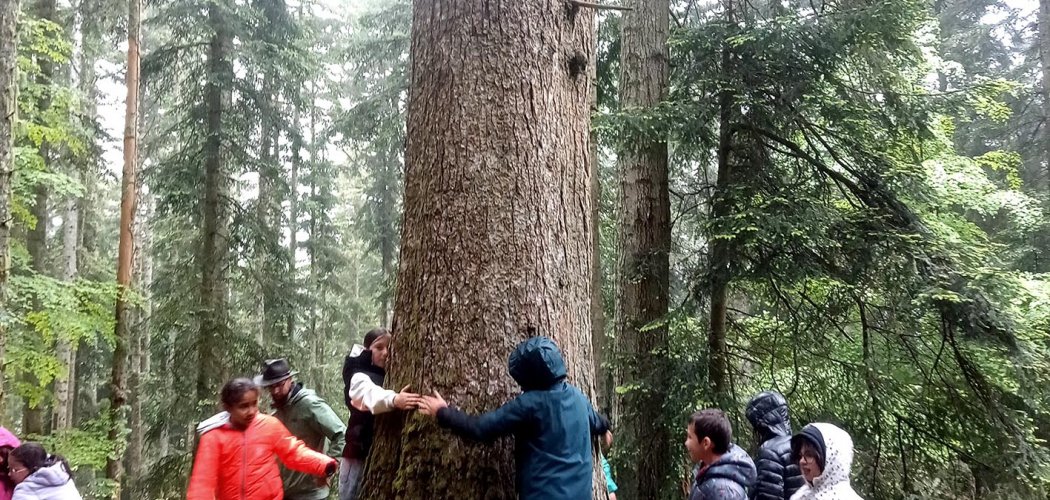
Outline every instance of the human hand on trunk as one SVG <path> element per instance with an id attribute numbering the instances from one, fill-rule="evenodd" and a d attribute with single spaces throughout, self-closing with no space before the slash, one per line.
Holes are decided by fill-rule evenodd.
<path id="1" fill-rule="evenodd" d="M 447 402 L 443 398 L 437 391 L 434 391 L 434 396 L 420 396 L 421 402 L 419 406 L 419 411 L 434 418 L 439 410 L 448 406 Z"/>
<path id="2" fill-rule="evenodd" d="M 406 385 L 394 398 L 394 407 L 400 410 L 414 409 L 418 407 L 421 401 L 421 397 L 419 394 L 408 392 L 410 385 Z"/>

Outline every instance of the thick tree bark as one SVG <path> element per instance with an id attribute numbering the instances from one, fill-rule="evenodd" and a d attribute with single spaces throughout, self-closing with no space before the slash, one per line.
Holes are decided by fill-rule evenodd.
<path id="1" fill-rule="evenodd" d="M 7 283 L 10 266 L 11 212 L 10 206 L 14 158 L 13 153 L 17 87 L 16 59 L 18 38 L 17 33 L 18 0 L 0 0 L 0 370 L 4 366 L 6 349 L 6 323 L 3 311 L 7 311 Z M 0 416 L 5 414 L 5 391 L 3 377 L 0 375 Z"/>
<path id="2" fill-rule="evenodd" d="M 489 3 L 483 10 L 472 0 L 414 2 L 403 230 L 393 326 L 394 333 L 388 386 L 411 383 L 421 392 L 439 391 L 454 405 L 473 413 L 494 409 L 519 393 L 507 371 L 506 358 L 517 343 L 532 335 L 549 335 L 560 345 L 566 358 L 570 382 L 593 394 L 593 365 L 590 328 L 591 266 L 588 76 L 593 11 L 575 8 L 559 0 Z M 511 448 L 506 440 L 492 446 L 474 445 L 449 435 L 421 416 L 398 413 L 380 419 L 364 486 L 364 498 L 515 498 Z M 595 482 L 596 498 L 604 497 L 604 482 Z"/>
<path id="3" fill-rule="evenodd" d="M 46 185 L 38 184 L 35 188 L 33 205 L 31 210 L 36 223 L 27 235 L 27 248 L 33 269 L 41 275 L 47 275 L 49 269 L 47 261 L 47 239 L 49 215 L 48 211 L 49 193 Z M 23 431 L 27 434 L 44 434 L 47 429 L 45 415 L 46 403 L 34 404 L 27 402 L 23 414 Z M 39 0 L 34 6 L 35 14 L 38 18 L 58 22 L 55 0 Z M 39 58 L 38 63 L 40 69 L 38 83 L 42 85 L 51 85 L 54 74 L 54 65 L 48 55 Z M 44 162 L 46 168 L 52 168 L 51 147 L 45 140 L 40 147 L 39 153 Z M 49 91 L 43 91 L 37 103 L 39 113 L 43 113 L 51 107 L 51 96 Z M 43 308 L 38 298 L 34 298 L 34 309 L 39 310 Z M 30 376 L 29 383 L 39 385 L 39 380 L 34 376 Z"/>
<path id="4" fill-rule="evenodd" d="M 208 8 L 208 23 L 213 35 L 209 45 L 208 66 L 209 77 L 205 89 L 205 103 L 207 111 L 207 136 L 204 147 L 204 190 L 199 261 L 201 272 L 199 334 L 196 340 L 199 358 L 196 396 L 198 401 L 214 400 L 219 382 L 225 375 L 220 357 L 224 350 L 227 334 L 227 265 L 229 244 L 228 211 L 226 206 L 230 181 L 226 165 L 228 159 L 222 139 L 224 115 L 230 104 L 233 75 L 233 67 L 228 58 L 232 37 L 229 29 L 225 2 L 211 2 Z"/>
<path id="5" fill-rule="evenodd" d="M 111 425 L 109 433 L 109 441 L 117 443 L 122 442 L 126 418 L 123 408 L 127 399 L 127 378 L 128 346 L 132 339 L 129 321 L 129 304 L 128 295 L 131 291 L 134 250 L 134 234 L 133 229 L 137 192 L 136 188 L 139 102 L 139 71 L 141 28 L 141 0 L 128 0 L 128 42 L 126 84 L 127 89 L 124 140 L 120 229 L 117 272 L 118 293 L 116 307 L 115 344 L 111 371 L 110 417 Z M 110 457 L 107 461 L 107 478 L 115 482 L 116 486 L 113 498 L 119 498 L 124 473 L 122 460 L 118 457 Z"/>
<path id="6" fill-rule="evenodd" d="M 668 312 L 669 290 L 669 255 L 671 243 L 670 205 L 668 187 L 668 150 L 665 138 L 649 137 L 637 141 L 619 154 L 620 192 L 619 256 L 616 310 L 617 340 L 620 344 L 621 384 L 633 384 L 638 388 L 623 393 L 620 400 L 621 448 L 637 452 L 628 462 L 634 465 L 633 470 L 622 470 L 619 479 L 626 498 L 664 498 L 671 486 L 670 430 L 662 423 L 669 369 L 666 360 L 668 338 L 666 325 L 655 326 L 653 322 L 663 322 Z M 653 109 L 667 97 L 669 77 L 668 46 L 669 6 L 667 1 L 633 0 L 622 18 L 620 103 L 623 110 L 643 112 Z"/>

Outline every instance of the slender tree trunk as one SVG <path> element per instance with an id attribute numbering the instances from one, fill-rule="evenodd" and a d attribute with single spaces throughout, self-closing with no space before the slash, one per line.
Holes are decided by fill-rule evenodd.
<path id="1" fill-rule="evenodd" d="M 226 165 L 228 159 L 222 142 L 224 115 L 230 104 L 233 68 L 228 56 L 232 38 L 227 21 L 226 2 L 211 2 L 208 7 L 208 24 L 213 33 L 209 48 L 208 65 L 209 78 L 205 88 L 205 103 L 207 111 L 207 137 L 204 147 L 204 192 L 199 263 L 201 267 L 201 312 L 197 342 L 199 360 L 196 396 L 198 401 L 214 400 L 219 382 L 224 373 L 220 356 L 224 351 L 227 334 L 227 289 L 226 282 L 229 241 L 228 212 L 226 206 L 230 180 Z"/>
<path id="2" fill-rule="evenodd" d="M 1038 22 L 1039 50 L 1041 60 L 1044 116 L 1044 121 L 1042 129 L 1043 147 L 1044 152 L 1043 161 L 1047 166 L 1047 192 L 1050 193 L 1050 0 L 1039 0 L 1039 18 Z"/>
<path id="3" fill-rule="evenodd" d="M 126 455 L 129 484 L 134 485 L 142 478 L 146 462 L 145 451 L 145 434 L 143 408 L 145 382 L 149 369 L 149 340 L 150 336 L 149 323 L 151 301 L 149 291 L 151 279 L 150 246 L 148 224 L 150 216 L 150 203 L 146 201 L 138 205 L 138 210 L 134 218 L 135 224 L 134 232 L 138 242 L 134 254 L 134 287 L 143 293 L 143 302 L 134 308 L 132 316 L 133 338 L 129 375 L 130 403 L 131 410 L 129 422 L 130 434 L 128 451 Z M 125 496 L 131 498 L 133 488 L 125 488 Z"/>
<path id="4" fill-rule="evenodd" d="M 84 0 L 76 11 L 76 25 L 81 37 L 74 58 L 78 68 L 74 75 L 78 88 L 85 97 L 82 122 L 86 130 L 93 130 L 96 123 L 96 76 L 95 65 L 100 37 L 97 2 Z M 55 385 L 55 406 L 52 418 L 52 428 L 56 430 L 66 429 L 73 425 L 73 409 L 75 405 L 76 354 L 78 350 L 69 337 L 59 336 L 56 343 L 56 353 L 64 371 L 57 378 Z M 81 248 L 84 240 L 80 230 L 84 227 L 82 212 L 87 196 L 66 199 L 63 232 L 63 250 L 61 260 L 64 281 L 71 282 L 78 277 Z M 77 161 L 71 173 L 87 186 L 86 182 L 94 173 L 92 169 L 97 161 L 89 156 L 87 160 Z M 95 140 L 92 133 L 90 140 Z"/>
<path id="5" fill-rule="evenodd" d="M 72 375 L 74 371 L 74 349 L 70 338 L 61 335 L 56 342 L 56 354 L 64 372 L 59 375 L 55 383 L 55 404 L 53 409 L 52 424 L 52 430 L 61 430 L 68 429 L 71 425 L 70 416 Z M 80 199 L 71 197 L 66 202 L 62 236 L 62 243 L 63 247 L 61 256 L 62 280 L 68 282 L 74 281 L 78 275 L 77 261 L 77 251 L 80 240 L 78 235 Z"/>
<path id="6" fill-rule="evenodd" d="M 133 230 L 137 191 L 136 179 L 138 154 L 137 149 L 138 135 L 139 65 L 141 30 L 141 0 L 128 0 L 128 42 L 126 84 L 127 89 L 124 140 L 124 162 L 122 176 L 122 187 L 117 275 L 118 293 L 116 307 L 115 345 L 112 364 L 110 406 L 111 426 L 109 436 L 110 442 L 121 443 L 126 420 L 123 407 L 126 403 L 128 386 L 126 368 L 131 331 L 129 323 L 129 306 L 128 295 L 131 291 L 134 249 L 134 234 Z M 120 498 L 123 475 L 123 464 L 119 457 L 110 457 L 107 461 L 107 477 L 117 485 L 113 498 Z"/>
<path id="7" fill-rule="evenodd" d="M 620 476 L 625 498 L 653 499 L 666 497 L 670 485 L 670 432 L 663 422 L 668 377 L 667 354 L 667 326 L 662 324 L 668 312 L 669 280 L 669 254 L 671 243 L 670 206 L 668 188 L 668 150 L 665 138 L 649 137 L 638 141 L 619 154 L 620 186 L 619 262 L 617 294 L 617 339 L 622 347 L 623 384 L 635 384 L 639 388 L 623 393 L 620 405 L 621 449 L 636 450 L 638 455 L 628 461 L 636 466 Z M 668 54 L 669 6 L 667 1 L 634 0 L 622 18 L 620 96 L 621 108 L 629 111 L 646 112 L 654 108 L 667 97 L 669 77 Z"/>
<path id="8" fill-rule="evenodd" d="M 303 145 L 302 134 L 299 129 L 301 118 L 301 104 L 298 100 L 294 104 L 291 150 L 292 157 L 290 167 L 289 190 L 289 236 L 288 251 L 289 259 L 288 268 L 290 287 L 293 296 L 298 296 L 300 292 L 297 270 L 297 260 L 299 220 L 298 202 L 299 194 L 299 172 L 302 161 L 302 151 Z M 298 302 L 290 310 L 286 317 L 285 332 L 285 338 L 289 340 L 293 338 L 296 324 L 298 306 Z"/>
<path id="9" fill-rule="evenodd" d="M 601 253 L 601 187 L 598 149 L 599 145 L 597 131 L 591 126 L 589 143 L 591 192 L 591 234 L 592 264 L 591 281 L 592 293 L 591 300 L 592 346 L 595 368 L 596 405 L 609 415 L 611 409 L 609 389 L 611 380 L 607 380 L 607 370 L 603 367 L 606 341 L 605 329 L 606 321 L 603 300 L 603 287 Z M 590 94 L 589 98 L 591 117 L 598 112 L 597 93 L 597 68 L 598 50 L 597 37 L 599 21 L 596 15 L 592 24 L 593 40 L 588 58 L 593 64 L 589 64 Z"/>
<path id="10" fill-rule="evenodd" d="M 274 80 L 273 69 L 267 68 L 263 79 L 262 92 L 260 159 L 258 173 L 258 193 L 256 209 L 256 215 L 258 231 L 255 248 L 256 256 L 255 268 L 258 279 L 258 318 L 261 324 L 257 332 L 257 343 L 265 348 L 275 339 L 272 320 L 275 295 L 272 292 L 276 284 L 276 277 L 271 271 L 275 269 L 268 261 L 274 258 L 270 249 L 274 237 L 272 212 L 275 179 L 276 175 L 274 165 L 277 156 L 274 152 L 273 132 L 276 121 L 273 108 L 274 100 Z"/>
<path id="11" fill-rule="evenodd" d="M 317 148 L 316 125 L 317 120 L 316 89 L 316 82 L 311 82 L 311 94 L 309 103 L 310 115 L 309 123 L 310 137 L 309 149 L 310 159 L 310 177 L 309 234 L 308 247 L 310 291 L 316 299 L 310 301 L 310 338 L 318 338 L 317 328 L 318 324 L 317 318 L 319 313 L 318 301 L 315 296 L 319 295 L 320 285 L 317 266 L 318 254 L 318 218 L 320 211 L 317 196 L 317 176 L 320 163 L 317 157 Z"/>
<path id="12" fill-rule="evenodd" d="M 393 328 L 393 353 L 388 373 L 390 387 L 411 382 L 422 392 L 439 391 L 453 404 L 473 413 L 494 409 L 518 393 L 504 362 L 517 343 L 533 335 L 549 335 L 560 345 L 566 358 L 570 382 L 593 395 L 593 363 L 590 338 L 591 260 L 588 76 L 593 11 L 572 7 L 559 0 L 491 3 L 481 10 L 473 0 L 414 1 L 403 229 Z M 380 418 L 364 486 L 364 498 L 514 498 L 513 459 L 508 441 L 482 448 L 433 429 L 434 423 L 397 412 L 388 418 Z M 604 483 L 595 483 L 595 499 L 604 497 Z"/>
<path id="13" fill-rule="evenodd" d="M 99 412 L 98 395 L 98 387 L 99 381 L 98 370 L 93 361 L 97 355 L 95 348 L 87 343 L 79 343 L 74 361 L 77 365 L 75 372 L 78 376 L 74 387 L 75 393 L 74 410 L 72 422 L 75 427 L 84 421 L 96 418 Z"/>
<path id="14" fill-rule="evenodd" d="M 728 298 L 728 287 L 731 277 L 730 271 L 731 259 L 731 240 L 725 238 L 709 237 L 710 252 L 709 263 L 709 272 L 711 284 L 708 341 L 709 358 L 708 371 L 709 384 L 716 400 L 725 400 L 729 390 L 726 333 Z M 733 106 L 734 97 L 731 90 L 723 90 L 719 96 L 719 141 L 717 153 L 718 172 L 712 204 L 712 215 L 717 224 L 725 224 L 731 212 L 732 203 L 731 194 L 734 174 L 731 163 Z M 731 59 L 730 48 L 726 46 L 722 50 L 722 78 L 728 82 Z M 727 18 L 731 23 L 733 19 L 732 0 L 724 0 Z"/>
<path id="15" fill-rule="evenodd" d="M 19 0 L 0 0 L 0 370 L 4 366 L 6 350 L 7 318 L 3 317 L 7 309 L 7 283 L 10 266 L 11 212 L 10 207 L 14 157 L 13 153 L 17 87 L 17 19 L 19 8 Z M 4 421 L 5 409 L 5 392 L 4 377 L 0 375 L 0 421 Z"/>
<path id="16" fill-rule="evenodd" d="M 389 151 L 385 151 L 381 168 L 385 169 L 382 181 L 383 185 L 380 190 L 380 205 L 378 209 L 380 216 L 377 221 L 377 229 L 380 234 L 379 248 L 380 252 L 381 272 L 384 289 L 381 296 L 379 313 L 377 319 L 380 324 L 386 325 L 390 323 L 392 312 L 390 308 L 391 295 L 388 291 L 389 285 L 394 279 L 393 270 L 397 241 L 396 223 L 397 203 L 395 192 L 397 188 L 397 164 L 396 153 Z"/>
<path id="17" fill-rule="evenodd" d="M 98 61 L 102 43 L 101 22 L 99 18 L 100 6 L 98 0 L 83 0 L 77 10 L 81 36 L 79 55 L 77 61 L 78 87 L 85 98 L 81 122 L 84 129 L 89 131 L 90 146 L 95 147 L 98 141 L 94 132 L 98 125 L 97 103 L 98 99 L 96 62 Z M 93 225 L 85 222 L 90 215 L 89 209 L 94 206 L 97 191 L 95 187 L 100 160 L 94 155 L 80 160 L 77 174 L 86 194 L 76 199 L 76 265 L 79 273 L 83 266 L 86 240 L 84 231 Z M 77 383 L 77 356 L 80 350 L 79 342 L 71 346 L 67 365 L 68 369 L 67 378 L 63 383 L 71 401 L 67 404 L 65 418 L 70 426 L 75 425 L 74 414 L 76 405 Z"/>
<path id="18" fill-rule="evenodd" d="M 48 211 L 49 195 L 47 185 L 39 184 L 35 187 L 32 214 L 37 222 L 27 235 L 27 248 L 33 269 L 41 275 L 47 275 L 49 268 L 47 262 L 47 239 L 49 215 Z M 46 402 L 37 403 L 27 402 L 23 414 L 23 431 L 27 434 L 44 434 L 47 429 L 45 418 Z M 38 18 L 58 22 L 55 0 L 39 0 L 35 5 L 35 13 Z M 55 70 L 53 62 L 46 55 L 37 59 L 40 70 L 38 82 L 43 85 L 51 85 Z M 53 167 L 51 157 L 51 147 L 45 140 L 40 147 L 39 153 L 48 169 Z M 37 103 L 40 114 L 51 108 L 51 96 L 49 91 L 43 91 Z M 30 376 L 29 384 L 39 385 L 40 381 L 34 376 Z M 34 301 L 36 310 L 43 309 L 38 296 Z"/>

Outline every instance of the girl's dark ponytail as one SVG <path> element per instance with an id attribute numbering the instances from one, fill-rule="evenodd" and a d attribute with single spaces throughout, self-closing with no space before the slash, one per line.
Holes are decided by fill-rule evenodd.
<path id="1" fill-rule="evenodd" d="M 73 473 L 71 468 L 66 459 L 59 455 L 48 454 L 40 443 L 28 442 L 11 451 L 10 454 L 14 457 L 27 468 L 29 474 L 34 473 L 40 469 L 50 467 L 60 462 L 64 470 L 69 476 L 71 481 L 73 478 Z"/>

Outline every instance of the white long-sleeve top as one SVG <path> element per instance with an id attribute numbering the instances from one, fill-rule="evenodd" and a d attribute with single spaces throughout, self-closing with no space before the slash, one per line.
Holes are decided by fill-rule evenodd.
<path id="1" fill-rule="evenodd" d="M 348 393 L 352 403 L 355 408 L 361 411 L 367 411 L 373 414 L 379 414 L 395 410 L 394 401 L 397 394 L 395 391 L 389 390 L 375 384 L 367 374 L 363 373 L 357 373 L 352 376 L 350 387 Z"/>

